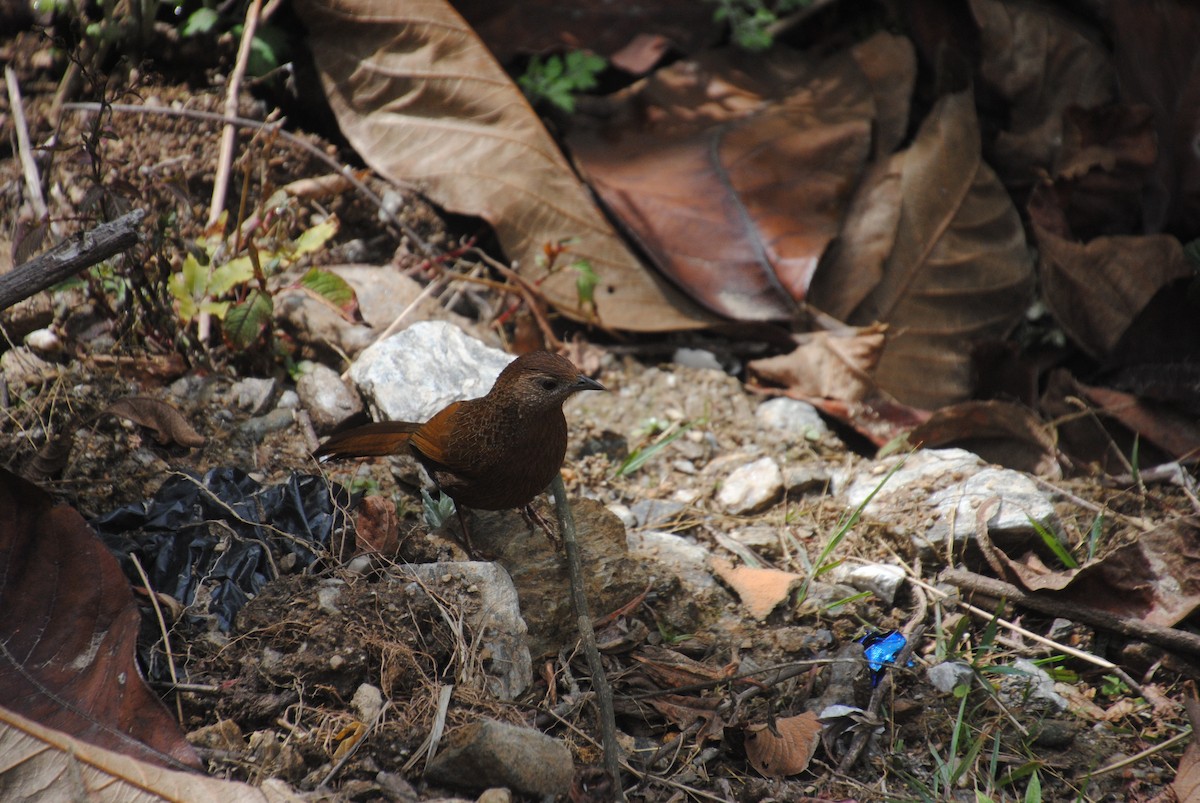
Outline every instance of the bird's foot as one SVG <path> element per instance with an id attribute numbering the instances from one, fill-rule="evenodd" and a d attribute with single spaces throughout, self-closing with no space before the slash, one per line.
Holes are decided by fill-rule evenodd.
<path id="1" fill-rule="evenodd" d="M 532 502 L 520 508 L 521 514 L 527 523 L 532 527 L 538 527 L 543 530 L 554 549 L 558 552 L 562 547 L 562 540 L 550 522 L 534 507 Z"/>

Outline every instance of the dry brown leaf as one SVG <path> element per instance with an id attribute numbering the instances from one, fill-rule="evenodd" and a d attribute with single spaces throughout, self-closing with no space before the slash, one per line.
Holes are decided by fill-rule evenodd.
<path id="1" fill-rule="evenodd" d="M 738 320 L 790 319 L 797 311 L 795 301 L 804 298 L 819 259 L 838 230 L 841 216 L 870 154 L 877 93 L 905 89 L 913 54 L 905 40 L 879 34 L 853 50 L 818 62 L 797 54 L 779 52 L 751 59 L 728 51 L 712 52 L 657 72 L 638 95 L 631 97 L 626 115 L 600 130 L 578 129 L 568 140 L 596 191 L 663 272 L 709 309 Z M 894 98 L 889 98 L 888 133 L 899 124 Z M 901 75 L 889 84 L 881 75 L 885 63 Z"/>
<path id="2" fill-rule="evenodd" d="M 997 132 L 994 151 L 998 168 L 1013 181 L 1026 187 L 1035 178 L 1035 169 L 1049 169 L 1062 142 L 1063 115 L 1069 107 L 1094 108 L 1112 101 L 1115 83 L 1110 57 L 1093 31 L 1082 28 L 1079 21 L 1048 7 L 1016 4 L 999 0 L 971 0 L 970 7 L 980 29 L 980 70 L 984 78 L 1009 104 L 1007 129 Z"/>
<path id="3" fill-rule="evenodd" d="M 1065 216 L 1050 192 L 1040 187 L 1031 198 L 1028 209 L 1032 227 L 1038 241 L 1041 284 L 1046 303 L 1057 321 L 1076 344 L 1094 358 L 1102 359 L 1110 354 L 1142 310 L 1160 289 L 1170 282 L 1192 275 L 1178 240 L 1168 235 L 1098 237 L 1085 244 L 1075 241 L 1067 227 Z"/>
<path id="4" fill-rule="evenodd" d="M 876 388 L 872 376 L 885 342 L 886 325 L 809 333 L 795 336 L 798 346 L 791 353 L 751 361 L 747 366 L 751 377 L 788 388 L 789 392 L 808 398 L 822 398 L 856 402 L 872 396 Z"/>
<path id="5" fill-rule="evenodd" d="M 505 251 L 528 281 L 538 282 L 547 299 L 566 314 L 585 321 L 591 312 L 580 305 L 574 270 L 560 270 L 548 278 L 536 262 L 545 244 L 571 240 L 569 257 L 588 260 L 600 279 L 594 298 L 600 324 L 617 329 L 660 331 L 699 327 L 714 320 L 640 265 L 609 225 L 520 92 L 462 18 L 443 0 L 397 4 L 383 0 L 306 0 L 298 5 L 327 96 L 344 134 L 367 164 L 394 182 L 415 187 L 441 206 L 456 213 L 480 216 L 492 225 Z"/>
<path id="6" fill-rule="evenodd" d="M 163 445 L 176 444 L 197 449 L 205 444 L 205 438 L 193 429 L 179 410 L 168 403 L 155 398 L 134 396 L 121 399 L 109 405 L 100 414 L 110 414 L 124 418 L 154 430 L 156 440 Z"/>
<path id="7" fill-rule="evenodd" d="M 748 762 L 765 777 L 780 778 L 804 772 L 810 764 L 820 740 L 821 724 L 816 713 L 806 712 L 799 715 L 774 720 L 779 736 L 774 735 L 766 723 L 750 725 L 746 728 L 744 741 Z"/>
<path id="8" fill-rule="evenodd" d="M 752 616 L 760 621 L 764 620 L 776 607 L 788 599 L 793 589 L 804 579 L 802 575 L 774 569 L 735 566 L 727 560 L 713 556 L 709 561 L 710 567 L 717 572 L 723 581 L 732 588 Z"/>
<path id="9" fill-rule="evenodd" d="M 1172 520 L 1139 535 L 1137 542 L 1122 546 L 1105 556 L 1076 569 L 1058 570 L 1047 567 L 1036 554 L 1028 553 L 1017 561 L 996 550 L 1003 565 L 1021 585 L 1032 591 L 1056 591 L 1059 598 L 1120 616 L 1138 618 L 1154 625 L 1170 628 L 1194 613 L 1200 606 L 1200 517 L 1193 516 Z"/>
<path id="10" fill-rule="evenodd" d="M 213 778 L 197 773 L 166 769 L 124 754 L 101 748 L 26 718 L 6 708 L 0 708 L 0 755 L 4 756 L 4 785 L 6 800 L 86 800 L 95 803 L 157 803 L 164 800 L 182 800 L 206 803 L 297 803 L 303 800 L 280 781 L 271 778 L 257 788 L 246 783 Z"/>
<path id="11" fill-rule="evenodd" d="M 977 454 L 988 462 L 1051 479 L 1059 478 L 1062 474 L 1052 430 L 1028 407 L 1001 401 L 972 401 L 936 410 L 931 417 L 908 434 L 909 444 L 929 448 L 959 447 Z"/>
<path id="12" fill-rule="evenodd" d="M 377 554 L 390 559 L 395 556 L 399 547 L 399 522 L 396 515 L 395 504 L 387 497 L 373 495 L 364 497 L 355 510 L 356 554 Z"/>
<path id="13" fill-rule="evenodd" d="M 943 96 L 933 108 L 909 150 L 896 155 L 884 175 L 899 174 L 897 191 L 883 194 L 884 204 L 898 198 L 899 212 L 894 244 L 884 261 L 881 278 L 875 282 L 874 266 L 848 258 L 846 253 L 821 265 L 820 273 L 832 271 L 823 283 L 814 279 L 813 305 L 830 312 L 832 306 L 816 293 L 817 286 L 864 283 L 872 289 L 845 322 L 852 324 L 889 323 L 889 339 L 874 377 L 881 389 L 907 404 L 932 409 L 969 398 L 973 390 L 970 355 L 974 343 L 1003 338 L 1021 319 L 1028 305 L 1033 279 L 1033 264 L 1019 216 L 1002 184 L 981 158 L 979 128 L 970 91 Z M 857 213 L 886 221 L 893 213 L 861 204 Z M 863 189 L 870 194 L 881 184 L 877 182 Z M 863 226 L 850 220 L 847 231 Z"/>

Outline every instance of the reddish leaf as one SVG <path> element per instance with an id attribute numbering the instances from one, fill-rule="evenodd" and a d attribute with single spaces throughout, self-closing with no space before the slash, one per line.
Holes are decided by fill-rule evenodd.
<path id="1" fill-rule="evenodd" d="M 158 765 L 200 767 L 198 758 L 163 705 L 144 683 L 134 656 L 141 617 L 127 581 L 114 558 L 73 508 L 54 504 L 40 488 L 0 470 L 0 611 L 0 697 L 17 713 L 84 740 Z"/>
<path id="2" fill-rule="evenodd" d="M 569 140 L 592 185 L 662 271 L 712 311 L 741 320 L 789 319 L 796 311 L 795 300 L 803 298 L 819 258 L 837 231 L 840 219 L 871 148 L 871 126 L 876 113 L 876 92 L 887 93 L 889 84 L 880 75 L 888 62 L 898 73 L 912 67 L 911 52 L 903 41 L 882 34 L 857 47 L 861 60 L 843 53 L 818 64 L 798 55 L 777 54 L 753 59 L 729 52 L 714 53 L 658 71 L 631 102 L 630 117 L 599 132 L 579 129 Z M 898 126 L 893 97 L 889 98 L 888 129 Z M 901 78 L 895 82 L 902 88 L 911 85 Z"/>

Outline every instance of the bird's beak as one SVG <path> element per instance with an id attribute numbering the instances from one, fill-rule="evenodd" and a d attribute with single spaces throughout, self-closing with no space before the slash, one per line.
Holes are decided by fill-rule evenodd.
<path id="1" fill-rule="evenodd" d="M 572 386 L 572 390 L 577 392 L 587 390 L 608 391 L 601 383 L 585 375 L 580 374 Z"/>

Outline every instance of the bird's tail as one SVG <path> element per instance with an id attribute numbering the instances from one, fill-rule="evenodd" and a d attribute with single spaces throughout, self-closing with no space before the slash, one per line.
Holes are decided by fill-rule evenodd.
<path id="1" fill-rule="evenodd" d="M 319 447 L 312 455 L 317 458 L 340 459 L 363 457 L 378 457 L 402 452 L 406 450 L 412 434 L 419 428 L 419 424 L 407 422 L 377 422 L 356 427 L 334 434 Z"/>

